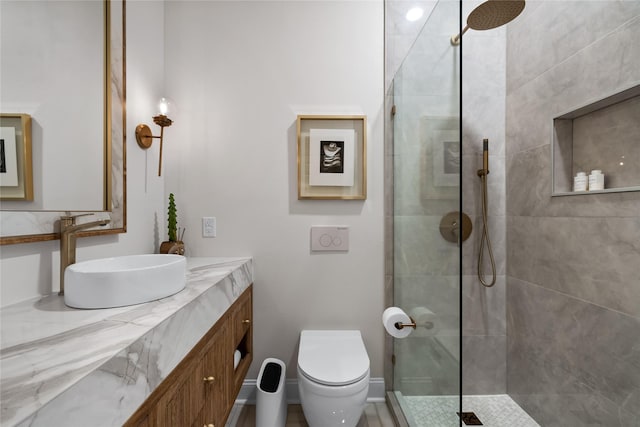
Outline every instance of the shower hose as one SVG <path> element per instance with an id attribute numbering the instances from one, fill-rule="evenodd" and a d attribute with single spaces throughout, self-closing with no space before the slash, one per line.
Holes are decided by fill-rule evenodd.
<path id="1" fill-rule="evenodd" d="M 487 174 L 485 173 L 481 174 L 480 175 L 482 191 L 482 210 L 483 228 L 478 257 L 478 277 L 482 285 L 486 287 L 492 287 L 496 282 L 496 268 L 490 238 L 488 233 L 487 206 Z M 491 264 L 492 274 L 492 279 L 490 283 L 485 280 L 483 270 L 484 266 L 483 264 L 485 241 Z"/>

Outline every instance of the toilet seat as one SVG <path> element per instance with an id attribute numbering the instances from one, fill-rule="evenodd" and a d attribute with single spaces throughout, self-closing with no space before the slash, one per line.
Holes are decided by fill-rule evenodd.
<path id="1" fill-rule="evenodd" d="M 298 359 L 298 366 L 301 373 L 310 380 L 320 384 L 331 386 L 341 386 L 356 383 L 368 375 L 370 364 L 369 358 L 361 336 L 360 331 L 319 331 L 303 330 L 301 334 Z"/>

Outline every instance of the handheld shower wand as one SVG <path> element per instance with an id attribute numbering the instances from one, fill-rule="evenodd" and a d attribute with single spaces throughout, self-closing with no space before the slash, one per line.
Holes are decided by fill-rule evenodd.
<path id="1" fill-rule="evenodd" d="M 488 214 L 487 203 L 487 176 L 489 173 L 489 160 L 488 139 L 483 139 L 483 167 L 477 171 L 477 175 L 481 178 L 482 196 L 482 209 L 483 229 L 477 265 L 478 271 L 478 277 L 482 285 L 486 287 L 490 287 L 494 285 L 496 281 L 496 268 L 489 235 L 488 232 L 488 222 L 487 218 Z M 483 263 L 485 240 L 490 259 L 492 272 L 492 279 L 490 283 L 485 280 L 483 270 Z"/>
<path id="2" fill-rule="evenodd" d="M 489 163 L 488 144 L 489 140 L 485 138 L 484 140 L 483 138 L 483 169 L 478 171 L 478 173 L 479 177 L 481 172 L 485 175 L 489 175 L 489 169 L 488 165 Z"/>

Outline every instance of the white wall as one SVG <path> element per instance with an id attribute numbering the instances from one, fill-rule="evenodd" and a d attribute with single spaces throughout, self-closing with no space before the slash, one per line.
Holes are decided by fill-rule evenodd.
<path id="1" fill-rule="evenodd" d="M 164 20 L 164 6 L 162 2 L 146 2 L 128 1 L 127 6 L 127 200 L 127 233 L 113 236 L 78 239 L 77 261 L 81 261 L 100 257 L 153 252 L 157 244 L 158 236 L 155 227 L 156 216 L 161 227 L 160 238 L 162 238 L 166 202 L 164 198 L 164 178 L 157 178 L 157 146 L 144 153 L 138 146 L 134 136 L 135 126 L 141 122 L 153 124 L 151 118 L 155 113 L 154 102 L 161 96 L 163 84 L 163 68 L 164 56 L 161 42 L 163 38 L 163 26 L 156 24 Z M 59 241 L 4 246 L 0 247 L 0 306 L 4 306 L 59 290 Z"/>
<path id="2" fill-rule="evenodd" d="M 295 376 L 298 337 L 301 329 L 361 329 L 371 360 L 373 377 L 382 377 L 383 331 L 381 324 L 383 298 L 383 1 L 244 2 L 166 2 L 166 91 L 179 108 L 174 125 L 166 130 L 167 191 L 176 193 L 179 226 L 185 227 L 188 256 L 223 256 L 252 255 L 255 259 L 255 359 L 248 378 L 255 378 L 264 357 L 280 357 L 288 366 L 288 377 Z M 330 114 L 361 113 L 368 117 L 368 196 L 366 201 L 297 201 L 296 116 L 303 113 Z M 350 251 L 345 254 L 311 254 L 309 250 L 310 225 L 350 225 Z M 201 238 L 201 219 L 204 215 L 217 217 L 218 238 Z"/>

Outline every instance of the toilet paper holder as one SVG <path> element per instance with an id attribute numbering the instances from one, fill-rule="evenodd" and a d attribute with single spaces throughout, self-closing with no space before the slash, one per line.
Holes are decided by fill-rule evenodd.
<path id="1" fill-rule="evenodd" d="M 410 315 L 409 317 L 411 323 L 406 323 L 396 322 L 394 325 L 396 329 L 401 330 L 406 327 L 411 327 L 415 330 L 417 326 L 415 321 Z"/>

